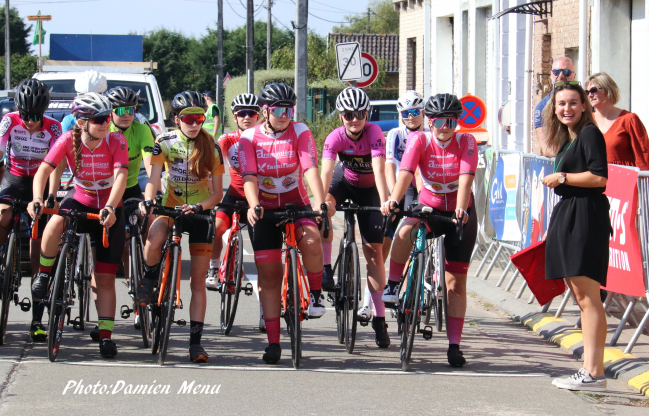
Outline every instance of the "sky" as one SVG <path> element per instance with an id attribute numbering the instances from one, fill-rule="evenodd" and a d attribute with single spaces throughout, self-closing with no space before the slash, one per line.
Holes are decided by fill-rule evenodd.
<path id="1" fill-rule="evenodd" d="M 10 0 L 10 7 L 15 7 L 22 18 L 39 13 L 52 15 L 52 21 L 44 22 L 43 26 L 47 33 L 46 41 L 42 48 L 45 56 L 49 50 L 49 34 L 141 34 L 161 28 L 180 31 L 188 36 L 199 37 L 206 33 L 207 27 L 216 29 L 217 13 L 217 0 Z M 309 0 L 309 14 L 308 25 L 310 30 L 322 35 L 329 33 L 333 27 L 345 21 L 344 16 L 356 13 L 367 13 L 367 0 Z M 224 0 L 224 28 L 231 29 L 245 25 L 246 7 L 246 0 Z M 272 12 L 276 26 L 291 28 L 291 20 L 296 20 L 296 8 L 293 0 L 273 0 Z M 257 21 L 266 21 L 267 17 L 266 5 L 268 0 L 254 0 Z M 39 47 L 35 46 L 31 48 L 37 55 Z"/>

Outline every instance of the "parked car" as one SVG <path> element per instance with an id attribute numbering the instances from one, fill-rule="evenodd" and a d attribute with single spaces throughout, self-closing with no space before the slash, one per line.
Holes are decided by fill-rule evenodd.
<path id="1" fill-rule="evenodd" d="M 375 100 L 370 103 L 370 109 L 368 121 L 379 125 L 384 134 L 387 135 L 387 132 L 392 129 L 399 126 L 399 115 L 396 108 L 397 100 Z"/>

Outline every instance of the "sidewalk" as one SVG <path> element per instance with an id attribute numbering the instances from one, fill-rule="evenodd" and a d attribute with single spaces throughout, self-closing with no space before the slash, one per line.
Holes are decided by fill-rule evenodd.
<path id="1" fill-rule="evenodd" d="M 572 353 L 577 359 L 581 359 L 583 352 L 583 338 L 580 329 L 575 328 L 579 317 L 579 309 L 570 298 L 560 319 L 554 317 L 563 297 L 561 296 L 554 299 L 547 313 L 542 313 L 542 307 L 535 301 L 531 304 L 527 304 L 532 292 L 527 288 L 519 299 L 515 298 L 524 280 L 520 274 L 508 293 L 505 289 L 513 274 L 513 270 L 507 275 L 501 287 L 495 287 L 504 270 L 495 266 L 487 280 L 483 280 L 487 266 L 483 268 L 479 277 L 474 277 L 480 262 L 476 259 L 471 265 L 468 276 L 467 289 L 507 313 L 537 334 Z M 608 331 L 604 360 L 606 377 L 619 379 L 648 396 L 649 394 L 649 336 L 642 333 L 630 355 L 623 352 L 636 329 L 627 323 L 615 347 L 610 346 L 610 341 L 620 321 L 617 317 L 607 315 Z"/>

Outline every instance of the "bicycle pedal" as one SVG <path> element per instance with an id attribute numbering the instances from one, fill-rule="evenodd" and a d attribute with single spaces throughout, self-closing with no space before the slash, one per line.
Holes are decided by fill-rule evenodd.
<path id="1" fill-rule="evenodd" d="M 396 318 L 397 316 L 397 310 L 395 309 L 391 309 L 390 312 L 391 318 Z M 387 307 L 387 304 L 386 305 Z"/>
<path id="2" fill-rule="evenodd" d="M 433 334 L 431 326 L 425 326 L 424 329 L 420 330 L 425 340 L 429 340 L 432 339 Z"/>
<path id="3" fill-rule="evenodd" d="M 77 317 L 73 320 L 68 320 L 68 324 L 72 324 L 74 330 L 79 331 L 81 331 L 81 321 L 80 317 Z"/>
<path id="4" fill-rule="evenodd" d="M 25 312 L 29 312 L 31 308 L 31 301 L 29 298 L 25 297 L 21 302 L 16 302 L 17 305 L 20 305 L 22 311 Z M 17 293 L 15 296 L 15 301 L 17 301 Z"/>
<path id="5" fill-rule="evenodd" d="M 248 283 L 241 289 L 245 291 L 245 295 L 247 296 L 251 296 L 253 293 L 253 287 L 251 283 Z"/>
<path id="6" fill-rule="evenodd" d="M 335 306 L 335 298 L 330 291 L 327 296 L 327 301 L 332 305 L 330 306 Z"/>
<path id="7" fill-rule="evenodd" d="M 179 326 L 186 326 L 186 321 L 183 319 L 179 319 L 181 320 L 175 321 L 173 322 Z"/>
<path id="8" fill-rule="evenodd" d="M 120 311 L 120 312 L 122 319 L 128 319 L 133 311 L 133 309 L 129 308 L 128 305 L 122 305 Z"/>

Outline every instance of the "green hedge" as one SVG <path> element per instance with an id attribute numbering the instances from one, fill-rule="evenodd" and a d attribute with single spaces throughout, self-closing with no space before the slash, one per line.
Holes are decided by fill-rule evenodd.
<path id="1" fill-rule="evenodd" d="M 272 69 L 270 70 L 256 70 L 254 74 L 254 94 L 257 95 L 266 84 L 273 82 L 283 82 L 292 86 L 294 85 L 294 70 L 284 70 Z M 226 86 L 224 93 L 224 108 L 222 112 L 225 116 L 226 120 L 226 126 L 233 130 L 236 126 L 232 121 L 232 113 L 230 107 L 232 102 L 236 96 L 247 91 L 247 78 L 244 76 L 238 76 L 231 79 Z"/>

